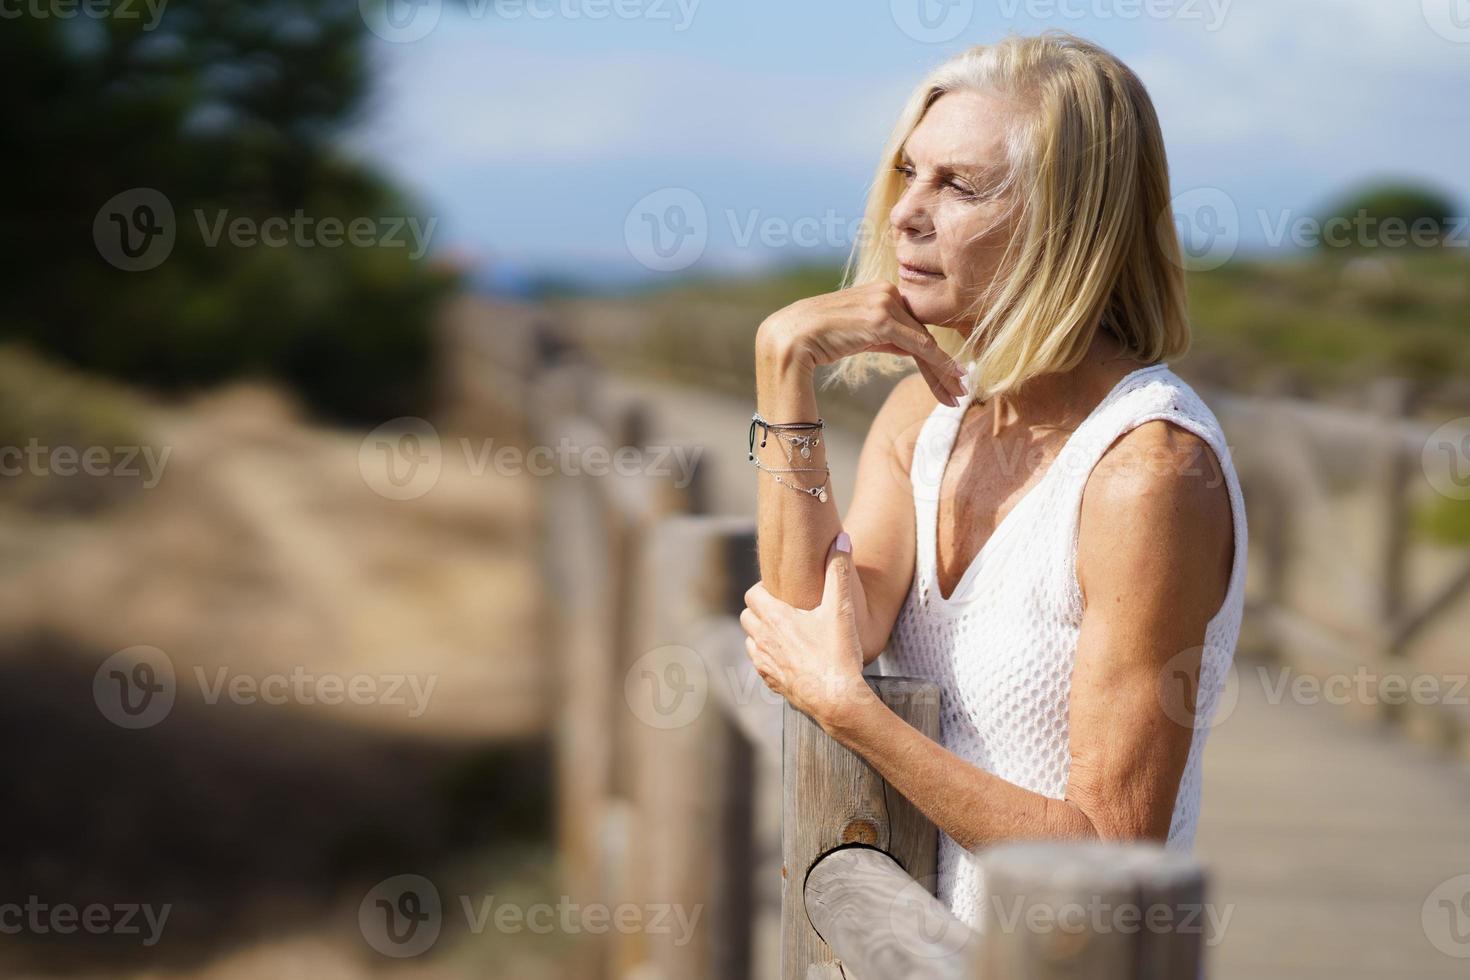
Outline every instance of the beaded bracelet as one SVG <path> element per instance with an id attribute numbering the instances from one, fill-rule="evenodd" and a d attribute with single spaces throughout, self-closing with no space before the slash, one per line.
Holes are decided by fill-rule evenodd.
<path id="1" fill-rule="evenodd" d="M 753 414 L 748 435 L 748 459 L 756 462 L 755 447 L 755 431 L 758 426 L 762 429 L 761 447 L 765 448 L 770 435 L 774 433 L 789 462 L 795 463 L 794 448 L 806 461 L 811 459 L 812 449 L 822 444 L 820 432 L 824 427 L 824 420 L 820 418 L 815 422 L 770 423 L 757 412 Z M 792 435 L 791 432 L 815 432 L 810 435 Z"/>

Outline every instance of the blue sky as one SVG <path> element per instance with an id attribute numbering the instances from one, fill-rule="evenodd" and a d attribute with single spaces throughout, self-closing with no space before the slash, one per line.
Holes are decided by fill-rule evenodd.
<path id="1" fill-rule="evenodd" d="M 1055 25 L 1101 42 L 1139 71 L 1161 112 L 1176 193 L 1230 214 L 1241 250 L 1269 249 L 1286 223 L 1311 216 L 1346 188 L 1380 176 L 1420 180 L 1470 202 L 1470 0 L 849 0 L 442 0 L 421 0 L 394 23 L 376 22 L 377 91 L 353 145 L 400 180 L 440 222 L 434 245 L 473 260 L 599 280 L 731 272 L 828 259 L 845 253 L 879 149 L 906 94 L 935 63 L 968 45 Z M 699 232 L 679 254 L 649 253 L 652 235 Z"/>

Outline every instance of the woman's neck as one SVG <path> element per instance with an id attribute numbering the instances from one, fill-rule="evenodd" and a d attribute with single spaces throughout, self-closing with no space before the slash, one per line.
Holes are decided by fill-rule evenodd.
<path id="1" fill-rule="evenodd" d="M 1122 345 L 1107 333 L 1099 332 L 1080 363 L 1068 371 L 1039 375 L 1024 382 L 1016 391 L 995 397 L 982 404 L 991 414 L 991 436 L 998 436 L 1011 427 L 1075 429 L 1123 375 L 1145 365 L 1134 359 L 1121 357 Z"/>

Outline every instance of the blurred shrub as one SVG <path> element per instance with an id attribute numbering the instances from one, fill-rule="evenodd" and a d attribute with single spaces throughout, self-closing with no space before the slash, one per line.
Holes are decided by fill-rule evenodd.
<path id="1" fill-rule="evenodd" d="M 16 345 L 0 346 L 0 492 L 8 503 L 30 509 L 89 511 L 124 498 L 143 486 L 160 460 L 166 462 L 167 456 L 148 439 L 144 406 L 128 393 L 59 367 Z"/>
<path id="2" fill-rule="evenodd" d="M 431 370 L 431 326 L 436 304 L 455 283 L 401 246 L 322 245 L 293 234 L 285 245 L 212 243 L 200 227 L 243 218 L 257 225 L 268 218 L 409 219 L 414 210 L 374 173 L 340 151 L 341 137 L 367 94 L 366 26 L 357 0 L 270 0 L 161 5 L 155 21 L 148 5 L 98 1 L 106 16 L 60 17 L 28 7 L 0 31 L 0 81 L 10 93 L 28 93 L 7 101 L 0 153 L 9 192 L 0 237 L 0 286 L 8 296 L 5 332 L 81 366 L 175 390 L 253 374 L 288 382 L 320 413 L 343 419 L 371 419 L 423 409 Z M 160 265 L 132 273 L 109 264 L 93 232 L 103 204 L 138 187 L 156 189 L 173 207 L 176 243 Z"/>
<path id="3" fill-rule="evenodd" d="M 1433 543 L 1454 547 L 1470 547 L 1470 501 L 1441 497 L 1437 497 L 1414 511 L 1413 527 L 1421 537 Z"/>
<path id="4" fill-rule="evenodd" d="M 1464 230 L 1455 228 L 1457 209 L 1448 197 L 1432 189 L 1411 183 L 1396 182 L 1370 185 L 1346 195 L 1333 206 L 1323 220 L 1325 229 L 1331 221 L 1338 221 L 1338 234 L 1324 236 L 1320 243 L 1321 248 L 1358 250 L 1396 247 L 1416 247 L 1416 243 L 1439 246 L 1452 231 Z M 1384 241 L 1390 234 L 1405 241 L 1403 246 Z"/>

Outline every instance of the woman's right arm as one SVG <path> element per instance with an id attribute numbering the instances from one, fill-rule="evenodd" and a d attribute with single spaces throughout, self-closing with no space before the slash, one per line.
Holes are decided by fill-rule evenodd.
<path id="1" fill-rule="evenodd" d="M 859 460 L 857 484 L 845 527 L 853 541 L 854 599 L 866 663 L 881 653 L 908 588 L 913 568 L 914 516 L 907 471 L 918 426 L 939 399 L 953 405 L 961 394 L 959 369 L 909 313 L 895 287 L 883 282 L 802 300 L 767 319 L 757 334 L 757 411 L 771 423 L 811 421 L 819 417 L 813 379 L 818 366 L 867 351 L 912 355 L 920 367 L 920 374 L 899 383 L 874 421 Z M 777 483 L 771 473 L 760 473 L 758 487 L 758 539 L 762 582 L 773 595 L 800 608 L 812 609 L 820 602 L 829 548 L 844 524 L 838 517 L 835 489 L 829 483 L 826 502 Z M 825 439 L 805 460 L 798 452 L 788 459 L 785 445 L 773 432 L 762 448 L 758 428 L 756 454 L 765 467 L 822 469 L 827 463 Z M 780 473 L 784 481 L 809 488 L 821 483 L 821 472 Z"/>

